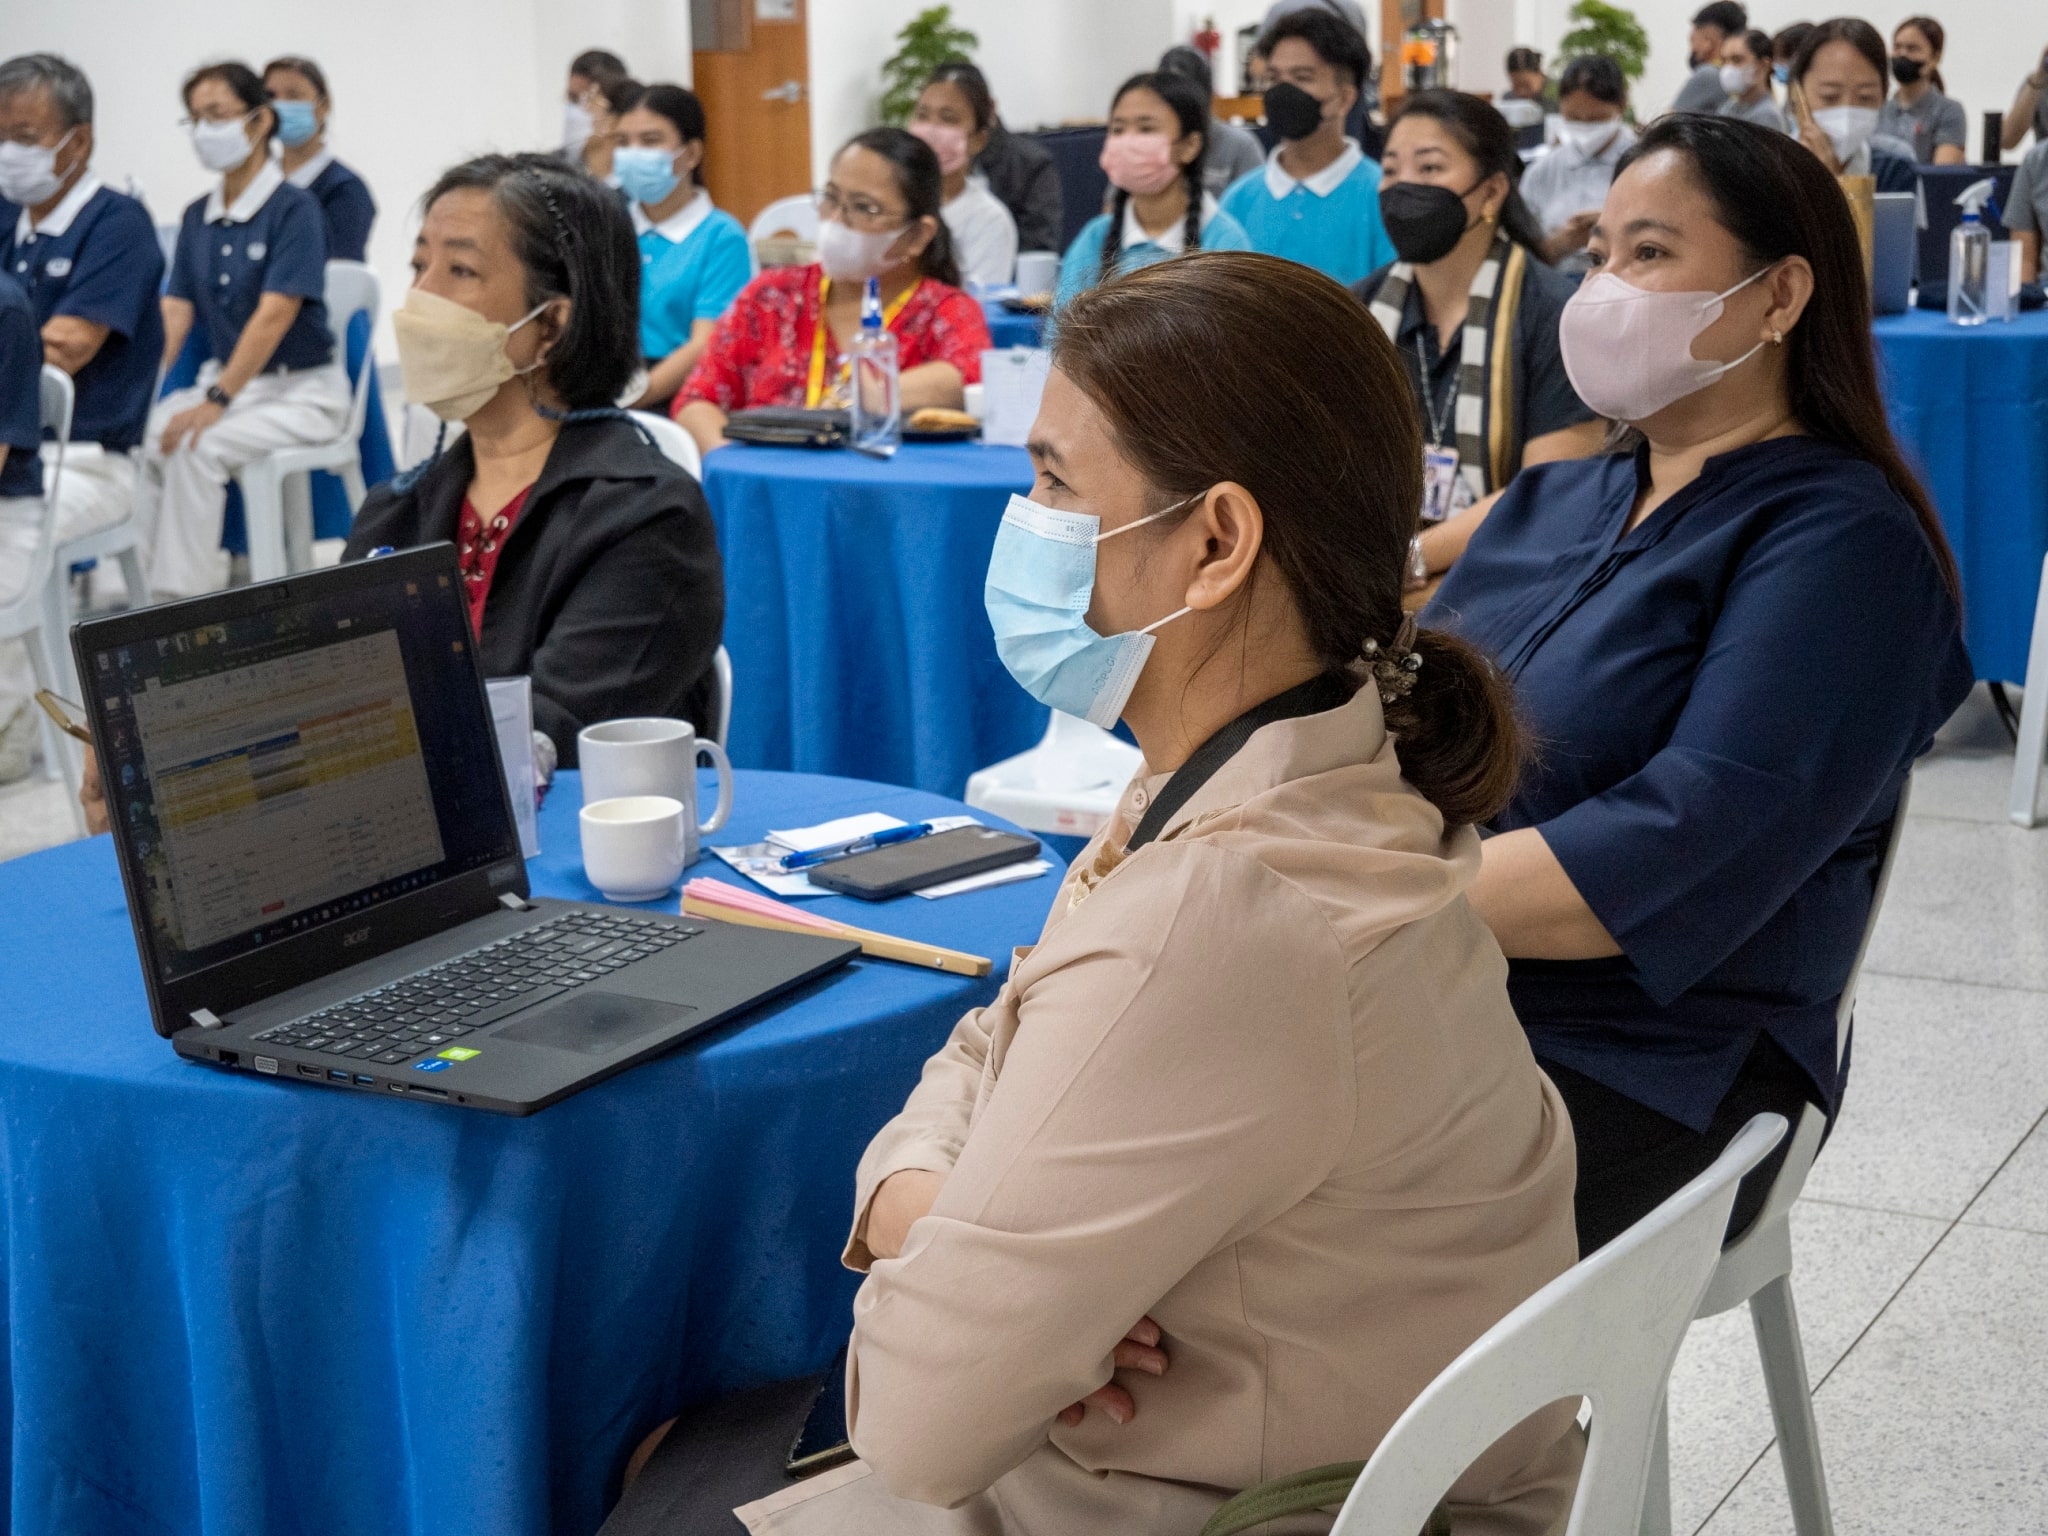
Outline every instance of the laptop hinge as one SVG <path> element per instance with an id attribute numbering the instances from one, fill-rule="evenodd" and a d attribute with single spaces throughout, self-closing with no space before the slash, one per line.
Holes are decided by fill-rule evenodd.
<path id="1" fill-rule="evenodd" d="M 499 900 L 502 906 L 509 910 L 517 912 L 524 912 L 534 910 L 534 904 L 515 892 L 507 892 L 500 895 Z"/>
<path id="2" fill-rule="evenodd" d="M 202 1008 L 193 1011 L 188 1015 L 192 1022 L 202 1029 L 215 1029 L 223 1027 L 225 1022 L 208 1009 Z"/>

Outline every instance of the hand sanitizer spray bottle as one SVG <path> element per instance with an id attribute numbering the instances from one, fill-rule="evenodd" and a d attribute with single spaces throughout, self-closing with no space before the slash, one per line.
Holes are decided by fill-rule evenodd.
<path id="1" fill-rule="evenodd" d="M 1982 210 L 1991 198 L 1995 183 L 1989 178 L 1972 183 L 1954 201 L 1965 210 L 1951 237 L 1947 312 L 1950 323 L 1972 326 L 1986 322 L 1990 235 L 1982 220 Z"/>
<path id="2" fill-rule="evenodd" d="M 901 442 L 898 339 L 884 327 L 878 278 L 869 277 L 864 295 L 860 333 L 851 346 L 852 442 L 857 450 L 885 455 L 892 454 Z"/>

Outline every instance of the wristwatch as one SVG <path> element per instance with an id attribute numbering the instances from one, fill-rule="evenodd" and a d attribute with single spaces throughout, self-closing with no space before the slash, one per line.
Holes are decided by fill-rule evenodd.
<path id="1" fill-rule="evenodd" d="M 221 388 L 218 383 L 208 385 L 203 396 L 207 402 L 214 404 L 224 410 L 232 404 L 233 397 Z"/>

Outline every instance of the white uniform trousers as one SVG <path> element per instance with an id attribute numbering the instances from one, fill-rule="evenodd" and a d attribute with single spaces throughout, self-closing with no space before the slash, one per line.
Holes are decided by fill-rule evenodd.
<path id="1" fill-rule="evenodd" d="M 169 418 L 203 401 L 205 389 L 218 377 L 219 365 L 208 362 L 194 387 L 174 392 L 156 405 L 147 428 L 136 505 L 144 562 L 153 591 L 159 598 L 184 597 L 225 587 L 229 558 L 220 547 L 226 484 L 238 469 L 277 449 L 332 441 L 345 425 L 351 398 L 343 372 L 334 365 L 258 376 L 246 385 L 217 423 L 191 443 L 166 456 L 159 445 Z"/>

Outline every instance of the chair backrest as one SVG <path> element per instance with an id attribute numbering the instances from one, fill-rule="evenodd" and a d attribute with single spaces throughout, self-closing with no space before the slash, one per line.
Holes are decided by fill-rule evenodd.
<path id="1" fill-rule="evenodd" d="M 1875 880 L 1869 913 L 1837 1009 L 1837 1054 L 1838 1066 L 1846 1051 L 1860 973 L 1879 919 L 1906 823 L 1912 785 L 1910 770 L 1901 786 Z"/>
<path id="2" fill-rule="evenodd" d="M 324 301 L 338 362 L 347 373 L 348 333 L 351 320 L 359 312 L 367 314 L 369 329 L 373 336 L 380 311 L 381 289 L 374 271 L 363 263 L 335 260 L 326 263 Z M 374 344 L 365 347 L 362 361 L 350 379 L 352 395 L 345 437 L 352 440 L 360 438 L 376 373 Z"/>
<path id="3" fill-rule="evenodd" d="M 777 199 L 758 212 L 749 225 L 747 235 L 750 250 L 762 241 L 786 232 L 802 240 L 814 242 L 818 236 L 820 220 L 812 194 L 802 193 Z"/>
<path id="4" fill-rule="evenodd" d="M 41 367 L 39 381 L 39 424 L 46 437 L 42 450 L 45 461 L 45 499 L 54 506 L 73 419 L 75 400 L 75 385 L 69 373 L 45 362 Z"/>
<path id="5" fill-rule="evenodd" d="M 1766 1113 L 1749 1122 L 1711 1167 L 1610 1243 L 1538 1291 L 1473 1343 L 1425 1389 L 1394 1424 L 1371 1457 L 1331 1530 L 1330 1536 L 1414 1536 L 1458 1477 L 1505 1433 L 1536 1410 L 1564 1399 L 1589 1398 L 1592 1412 L 1587 1449 L 1566 1536 L 1609 1536 L 1638 1529 L 1656 1427 L 1672 1363 L 1716 1264 L 1738 1182 L 1786 1133 L 1784 1117 Z"/>
<path id="6" fill-rule="evenodd" d="M 697 444 L 688 431 L 667 417 L 654 413 L 635 410 L 628 413 L 639 426 L 646 431 L 663 454 L 702 483 L 702 459 Z"/>
<path id="7" fill-rule="evenodd" d="M 714 673 L 718 694 L 713 713 L 716 721 L 716 740 L 720 746 L 729 746 L 729 732 L 733 700 L 733 673 L 730 655 L 726 647 L 721 644 L 714 655 Z"/>

